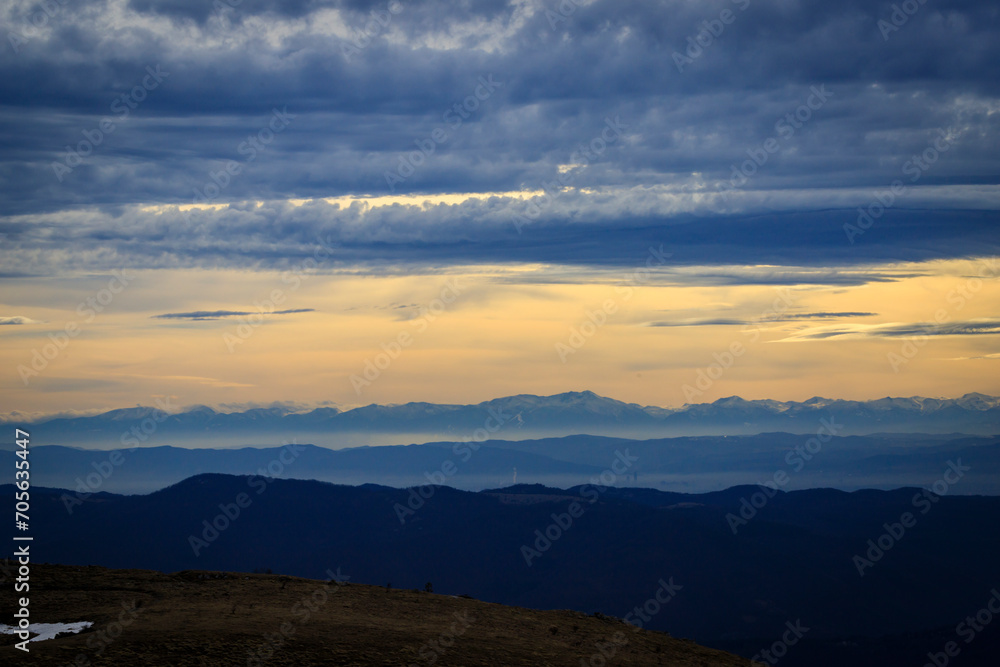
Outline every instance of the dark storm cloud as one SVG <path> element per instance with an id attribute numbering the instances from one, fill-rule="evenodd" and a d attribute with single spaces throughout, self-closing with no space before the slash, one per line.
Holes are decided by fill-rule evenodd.
<path id="1" fill-rule="evenodd" d="M 853 245 L 844 238 L 843 225 L 854 221 L 855 210 L 800 211 L 781 214 L 670 214 L 668 201 L 661 215 L 652 201 L 645 217 L 620 215 L 634 195 L 629 191 L 615 196 L 565 195 L 518 232 L 514 216 L 525 207 L 524 199 L 505 197 L 428 206 L 341 207 L 316 200 L 297 207 L 282 201 L 182 212 L 172 206 L 156 212 L 130 206 L 111 212 L 93 209 L 34 216 L 15 222 L 9 252 L 33 258 L 34 269 L 109 270 L 114 268 L 239 267 L 295 271 L 338 270 L 354 265 L 389 271 L 404 265 L 444 266 L 514 262 L 622 267 L 644 266 L 652 247 L 673 253 L 665 266 L 752 265 L 752 274 L 723 267 L 705 269 L 698 278 L 706 284 L 850 285 L 899 279 L 899 275 L 845 271 L 827 267 L 930 260 L 1000 253 L 996 214 L 986 211 L 916 211 L 891 208 Z M 814 267 L 807 272 L 783 270 L 783 266 Z"/>
<path id="2" fill-rule="evenodd" d="M 237 20 L 245 16 L 253 16 L 268 14 L 292 18 L 302 17 L 311 11 L 326 6 L 334 6 L 341 3 L 306 0 L 220 0 L 216 3 L 193 0 L 129 0 L 129 7 L 138 12 L 152 13 L 177 19 L 189 19 L 200 22 L 207 20 L 210 15 L 223 13 Z"/>
<path id="3" fill-rule="evenodd" d="M 198 311 L 174 313 L 169 313 L 152 316 L 155 319 L 173 319 L 202 320 L 212 320 L 233 317 L 245 316 L 258 314 L 257 312 L 245 311 L 238 311 L 218 310 L 216 311 Z M 268 315 L 282 315 L 309 312 L 314 312 L 314 309 L 309 308 L 305 309 L 293 309 L 269 312 Z"/>
<path id="4" fill-rule="evenodd" d="M 727 318 L 702 319 L 698 320 L 659 321 L 647 323 L 643 326 L 656 327 L 686 327 L 709 326 L 741 326 L 749 324 L 758 324 L 763 321 L 772 322 L 784 322 L 817 319 L 835 319 L 876 316 L 878 313 L 858 312 L 831 312 L 827 313 L 809 313 L 787 314 L 755 320 Z"/>
<path id="5" fill-rule="evenodd" d="M 821 340 L 845 337 L 906 338 L 929 336 L 967 336 L 1000 335 L 1000 319 L 984 318 L 980 319 L 939 323 L 916 323 L 881 325 L 873 327 L 858 328 L 849 326 L 825 328 L 820 330 L 809 330 L 795 334 L 781 342 L 812 340 Z"/>
<path id="6" fill-rule="evenodd" d="M 828 319 L 841 318 L 864 317 L 877 316 L 877 313 L 865 312 L 821 312 L 817 313 L 806 313 L 783 315 L 782 320 L 810 319 Z"/>
<path id="7" fill-rule="evenodd" d="M 508 3 L 504 0 L 462 0 L 451 2 L 445 7 L 437 3 L 424 3 L 412 0 L 220 0 L 209 2 L 198 0 L 129 0 L 129 6 L 136 11 L 153 13 L 177 19 L 188 19 L 203 23 L 213 15 L 223 14 L 231 20 L 239 21 L 251 16 L 268 16 L 284 18 L 299 18 L 324 9 L 338 9 L 353 17 L 360 25 L 373 18 L 386 22 L 385 13 L 395 15 L 404 11 L 419 14 L 421 21 L 424 25 L 446 26 L 451 22 L 476 18 L 488 18 L 509 13 Z"/>
<path id="8" fill-rule="evenodd" d="M 879 20 L 893 21 L 893 3 L 753 0 L 698 2 L 436 2 L 382 2 L 302 0 L 230 0 L 222 11 L 209 1 L 93 0 L 61 4 L 34 32 L 23 27 L 38 7 L 16 1 L 0 11 L 15 37 L 0 54 L 0 166 L 3 245 L 87 265 L 146 262 L 156 265 L 290 265 L 310 253 L 310 239 L 324 233 L 341 245 L 328 259 L 345 263 L 538 261 L 618 265 L 639 261 L 646 245 L 672 243 L 679 263 L 811 265 L 957 257 L 994 251 L 1000 135 L 1000 14 L 988 3 L 934 0 L 884 35 Z M 316 205 L 294 209 L 276 204 L 192 213 L 186 221 L 132 205 L 214 203 L 369 194 L 551 190 L 563 173 L 573 185 L 517 235 L 509 221 L 525 204 L 503 198 L 451 207 L 380 209 L 368 215 Z M 842 228 L 899 179 L 907 188 L 865 234 L 848 244 Z M 570 163 L 617 118 L 625 130 L 574 170 Z M 689 43 L 726 9 L 734 18 L 695 55 Z M 725 188 L 741 170 L 754 172 L 718 207 L 696 199 Z M 661 187 L 686 201 L 675 206 L 648 194 Z M 385 176 L 402 170 L 409 175 L 393 184 Z M 935 142 L 947 148 L 921 162 Z M 482 77 L 498 82 L 483 96 Z"/>

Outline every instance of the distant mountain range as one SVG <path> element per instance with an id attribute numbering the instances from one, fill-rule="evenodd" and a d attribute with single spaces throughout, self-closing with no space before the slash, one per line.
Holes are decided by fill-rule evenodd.
<path id="1" fill-rule="evenodd" d="M 751 655 L 779 640 L 790 624 L 806 627 L 814 649 L 790 649 L 781 662 L 786 666 L 924 664 L 927 651 L 941 651 L 946 641 L 961 641 L 954 628 L 989 603 L 1000 581 L 1000 533 L 992 529 L 1000 515 L 1000 497 L 936 495 L 916 489 L 846 493 L 827 489 L 766 494 L 756 485 L 700 495 L 586 485 L 564 490 L 526 484 L 472 494 L 442 486 L 418 490 L 205 474 L 146 496 L 127 496 L 99 493 L 68 506 L 72 492 L 32 488 L 32 555 L 41 561 L 175 572 L 186 569 L 240 571 L 268 568 L 278 573 L 318 578 L 338 568 L 353 581 L 411 589 L 432 581 L 435 592 L 536 609 L 569 609 L 635 619 L 645 615 L 644 626 Z M 997 632 L 977 639 L 973 649 L 995 657 Z M 894 642 L 897 660 L 885 661 L 878 649 Z M 13 486 L 0 486 L 0 496 L 12 497 Z"/>
<path id="2" fill-rule="evenodd" d="M 403 446 L 356 447 L 337 450 L 300 444 L 277 447 L 209 448 L 154 446 L 110 451 L 41 445 L 31 447 L 32 477 L 36 485 L 120 493 L 150 493 L 200 473 L 253 474 L 285 478 L 310 479 L 346 484 L 372 483 L 400 487 L 438 483 L 469 491 L 513 484 L 516 469 L 519 481 L 567 487 L 587 482 L 609 467 L 621 451 L 636 459 L 617 484 L 689 492 L 714 491 L 738 484 L 759 483 L 786 474 L 782 490 L 827 487 L 849 490 L 932 485 L 952 461 L 961 461 L 970 468 L 952 493 L 1000 495 L 1000 437 L 940 436 L 906 434 L 817 438 L 815 434 L 769 433 L 750 436 L 695 436 L 638 440 L 582 435 L 532 440 L 490 440 L 483 443 L 441 442 Z M 0 452 L 0 463 L 14 467 L 14 452 Z"/>
<path id="3" fill-rule="evenodd" d="M 864 435 L 881 432 L 991 435 L 1000 434 L 1000 398 L 974 393 L 952 399 L 910 397 L 859 401 L 813 398 L 803 402 L 748 400 L 735 397 L 673 409 L 626 403 L 584 391 L 546 396 L 516 395 L 468 406 L 416 402 L 399 405 L 371 405 L 345 410 L 325 406 L 302 414 L 278 407 L 225 413 L 202 406 L 169 415 L 150 407 L 121 409 L 94 416 L 50 419 L 29 425 L 35 445 L 85 445 L 105 448 L 153 444 L 180 444 L 186 441 L 226 446 L 276 444 L 281 440 L 313 443 L 334 448 L 360 444 L 400 444 L 431 439 L 452 440 L 494 438 L 523 439 L 582 433 L 618 437 L 643 438 L 689 435 L 750 435 L 765 432 L 816 433 L 823 417 L 843 424 L 841 435 Z"/>

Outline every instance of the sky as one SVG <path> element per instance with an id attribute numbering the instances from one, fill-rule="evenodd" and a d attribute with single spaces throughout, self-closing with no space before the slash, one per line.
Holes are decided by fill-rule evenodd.
<path id="1" fill-rule="evenodd" d="M 729 397 L 789 399 L 1000 394 L 1000 186 L 1000 6 L 974 1 L 840 2 L 779 0 L 645 1 L 198 0 L 11 0 L 0 7 L 0 411 L 28 416 L 107 410 L 169 398 L 173 404 L 343 406 L 414 401 L 469 403 L 517 393 L 548 394 L 584 390 L 643 405 L 677 406 Z"/>

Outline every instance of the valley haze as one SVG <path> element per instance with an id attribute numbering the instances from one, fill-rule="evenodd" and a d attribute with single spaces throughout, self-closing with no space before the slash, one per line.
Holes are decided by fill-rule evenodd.
<path id="1" fill-rule="evenodd" d="M 222 414 L 204 406 L 172 413 L 154 408 L 131 408 L 92 416 L 43 420 L 31 426 L 38 483 L 90 492 L 147 493 L 181 481 L 192 474 L 209 472 L 320 480 L 345 484 L 372 483 L 401 487 L 441 484 L 476 491 L 518 481 L 561 487 L 576 486 L 600 474 L 624 450 L 638 458 L 621 483 L 670 491 L 708 492 L 742 484 L 769 483 L 784 490 L 826 487 L 851 491 L 866 488 L 890 489 L 905 486 L 930 486 L 951 460 L 962 460 L 973 466 L 958 492 L 1000 494 L 1000 399 L 973 393 L 957 399 L 891 398 L 862 402 L 815 398 L 805 402 L 747 401 L 735 397 L 673 410 L 637 406 L 581 392 L 545 397 L 520 395 L 469 406 L 416 403 L 393 406 L 374 405 L 341 412 L 333 407 L 298 413 L 276 408 Z M 354 437 L 385 444 L 420 436 L 447 438 L 403 445 L 349 446 Z"/>

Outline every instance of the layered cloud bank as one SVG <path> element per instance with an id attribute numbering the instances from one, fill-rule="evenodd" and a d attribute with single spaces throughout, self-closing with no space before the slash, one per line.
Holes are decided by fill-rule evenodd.
<path id="1" fill-rule="evenodd" d="M 911 241 L 891 259 L 964 256 L 984 246 L 997 209 L 998 18 L 993 7 L 970 2 L 895 5 L 891 3 L 788 3 L 763 0 L 700 2 L 469 2 L 291 2 L 172 3 L 108 1 L 76 3 L 8 3 L 3 14 L 8 43 L 0 56 L 0 116 L 12 133 L 2 156 L 5 249 L 53 258 L 69 232 L 84 252 L 110 246 L 111 256 L 83 263 L 94 269 L 112 260 L 145 262 L 144 253 L 120 247 L 126 238 L 155 256 L 185 255 L 188 262 L 237 262 L 295 253 L 294 239 L 328 238 L 351 247 L 344 260 L 479 261 L 490 243 L 494 261 L 625 261 L 624 248 L 655 238 L 692 242 L 698 262 L 784 260 L 822 248 L 843 262 L 888 258 L 901 232 Z M 612 249 L 607 258 L 573 245 L 558 251 L 548 246 L 574 232 L 597 236 Z M 875 225 L 862 238 L 843 231 L 874 203 Z M 373 208 L 321 200 L 373 196 Z M 389 195 L 417 195 L 409 204 L 378 206 Z M 231 205 L 187 212 L 158 206 Z M 699 241 L 722 236 L 731 242 L 698 249 Z M 770 246 L 735 250 L 763 236 Z M 445 193 L 449 203 L 420 205 Z"/>
<path id="2" fill-rule="evenodd" d="M 728 353 L 735 360 L 701 397 L 802 398 L 821 393 L 853 398 L 1000 392 L 995 378 L 1000 129 L 1000 15 L 991 4 L 964 1 L 848 2 L 737 0 L 643 2 L 587 1 L 221 0 L 214 2 L 16 0 L 0 8 L 0 120 L 6 129 L 0 161 L 0 260 L 3 388 L 17 409 L 33 412 L 115 407 L 139 394 L 208 403 L 222 389 L 230 402 L 289 400 L 457 400 L 523 392 L 554 393 L 584 386 L 635 401 L 680 405 L 693 378 Z M 401 360 L 361 376 L 388 347 Z"/>

